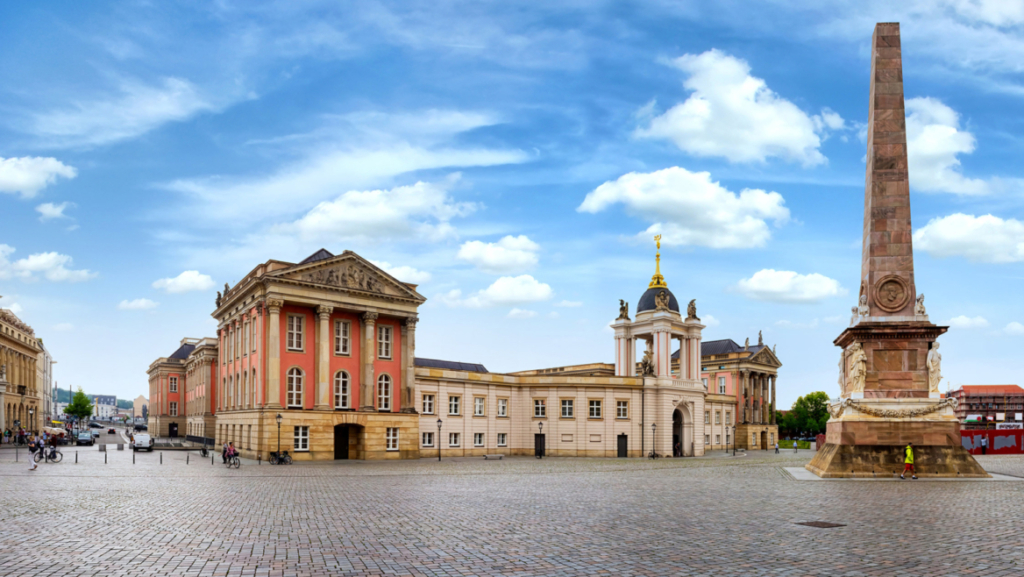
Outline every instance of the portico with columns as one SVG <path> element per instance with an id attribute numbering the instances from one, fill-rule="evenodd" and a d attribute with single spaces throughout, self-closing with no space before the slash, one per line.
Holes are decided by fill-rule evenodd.
<path id="1" fill-rule="evenodd" d="M 712 439 L 707 440 L 714 448 L 729 448 L 729 441 L 734 441 L 737 448 L 751 450 L 766 450 L 773 447 L 778 440 L 778 427 L 776 421 L 776 383 L 778 372 L 782 365 L 772 348 L 766 347 L 759 333 L 757 345 L 752 345 L 747 338 L 742 346 L 730 339 L 703 342 L 701 377 L 708 385 L 709 395 L 717 395 L 727 406 L 720 409 L 726 412 L 724 433 L 726 441 L 721 447 Z M 719 420 L 717 413 L 714 417 L 716 426 Z M 729 431 L 730 426 L 735 427 L 735 431 Z"/>

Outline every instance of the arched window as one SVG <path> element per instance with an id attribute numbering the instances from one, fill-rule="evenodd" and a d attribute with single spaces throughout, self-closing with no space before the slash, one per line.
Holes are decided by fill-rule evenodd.
<path id="1" fill-rule="evenodd" d="M 339 371 L 335 374 L 334 381 L 334 408 L 339 409 L 345 409 L 350 408 L 350 381 L 349 374 L 345 371 Z"/>
<path id="2" fill-rule="evenodd" d="M 287 406 L 290 408 L 301 408 L 302 398 L 303 372 L 298 368 L 291 368 L 287 374 Z"/>
<path id="3" fill-rule="evenodd" d="M 233 403 L 233 381 L 232 377 L 227 377 L 227 406 L 230 408 Z"/>
<path id="4" fill-rule="evenodd" d="M 378 391 L 378 410 L 385 411 L 389 411 L 391 408 L 391 377 L 386 374 L 381 374 L 378 379 L 377 385 Z"/>

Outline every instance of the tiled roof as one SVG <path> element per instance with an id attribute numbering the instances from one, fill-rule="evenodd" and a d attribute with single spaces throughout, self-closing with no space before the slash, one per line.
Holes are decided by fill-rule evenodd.
<path id="1" fill-rule="evenodd" d="M 964 385 L 961 387 L 965 394 L 972 395 L 988 395 L 1011 394 L 1024 394 L 1024 389 L 1017 385 Z"/>
<path id="2" fill-rule="evenodd" d="M 712 341 L 703 341 L 701 344 L 701 356 L 731 354 L 729 353 L 743 352 L 743 346 L 738 344 L 731 339 L 724 339 Z M 751 345 L 747 350 L 753 355 L 765 347 L 765 345 Z M 672 358 L 679 359 L 679 352 L 678 350 L 673 353 Z"/>
<path id="3" fill-rule="evenodd" d="M 415 366 L 427 368 L 434 368 L 458 371 L 476 372 L 483 373 L 489 373 L 484 365 L 480 364 L 468 363 L 422 358 L 416 357 L 414 361 Z"/>
<path id="4" fill-rule="evenodd" d="M 183 360 L 187 359 L 189 355 L 193 352 L 196 346 L 192 343 L 185 343 L 168 358 L 173 359 L 178 359 Z"/>
<path id="5" fill-rule="evenodd" d="M 317 251 L 299 263 L 300 265 L 315 262 L 322 260 L 328 259 L 333 257 L 334 255 L 325 249 L 322 248 Z"/>

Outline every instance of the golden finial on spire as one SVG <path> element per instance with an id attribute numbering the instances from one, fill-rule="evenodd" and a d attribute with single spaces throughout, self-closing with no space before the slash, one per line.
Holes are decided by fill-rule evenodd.
<path id="1" fill-rule="evenodd" d="M 656 254 L 656 270 L 649 285 L 649 288 L 668 288 L 664 278 L 660 272 L 660 241 L 663 236 L 659 234 L 654 236 L 658 250 Z"/>

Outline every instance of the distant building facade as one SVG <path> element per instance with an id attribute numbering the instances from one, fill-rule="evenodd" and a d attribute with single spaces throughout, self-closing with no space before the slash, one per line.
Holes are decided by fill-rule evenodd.
<path id="1" fill-rule="evenodd" d="M 45 346 L 41 338 L 37 340 L 40 350 L 38 357 L 36 366 L 38 389 L 41 394 L 41 398 L 43 417 L 42 421 L 46 426 L 50 426 L 55 416 L 53 408 L 53 365 L 55 361 Z"/>
<path id="2" fill-rule="evenodd" d="M 966 429 L 993 427 L 995 423 L 1006 422 L 1024 422 L 1024 389 L 1017 385 L 963 385 L 959 389 L 949 392 L 947 396 L 955 398 L 958 402 L 955 412 L 958 419 Z"/>
<path id="3" fill-rule="evenodd" d="M 136 423 L 144 423 L 148 415 L 149 400 L 145 396 L 139 395 L 133 402 L 133 415 Z"/>
<path id="4" fill-rule="evenodd" d="M 36 432 L 40 431 L 45 419 L 43 392 L 40 387 L 38 368 L 40 355 L 43 350 L 33 329 L 21 320 L 10 309 L 0 309 L 0 368 L 6 377 L 6 384 L 0 387 L 0 403 L 3 409 L 0 415 L 0 428 L 13 428 L 19 425 L 26 430 Z"/>

